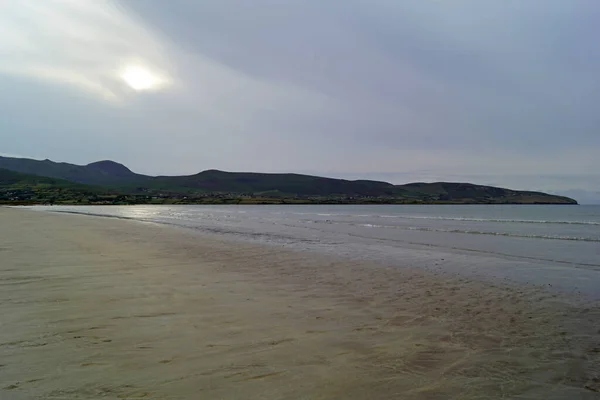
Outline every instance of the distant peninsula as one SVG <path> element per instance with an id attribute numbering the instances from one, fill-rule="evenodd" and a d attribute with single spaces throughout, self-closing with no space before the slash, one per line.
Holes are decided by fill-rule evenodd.
<path id="1" fill-rule="evenodd" d="M 531 191 L 520 191 L 468 183 L 443 182 L 396 185 L 386 182 L 367 180 L 347 180 L 289 173 L 274 174 L 268 173 L 227 172 L 216 170 L 209 170 L 187 176 L 150 176 L 134 173 L 124 165 L 108 160 L 96 162 L 83 166 L 59 162 L 21 158 L 0 157 L 0 204 L 18 205 L 41 204 L 77 204 L 81 205 L 98 204 L 577 204 L 576 200 L 566 197 Z"/>

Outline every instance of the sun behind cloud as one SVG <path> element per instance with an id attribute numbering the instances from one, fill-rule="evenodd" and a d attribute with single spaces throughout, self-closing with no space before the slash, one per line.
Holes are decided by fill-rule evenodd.
<path id="1" fill-rule="evenodd" d="M 10 3 L 8 7 L 0 6 L 0 75 L 13 75 L 67 86 L 114 104 L 122 104 L 135 93 L 161 90 L 165 90 L 174 82 L 169 72 L 171 65 L 168 48 L 159 32 L 153 30 L 135 15 L 120 5 L 118 0 L 86 1 L 71 0 L 67 1 L 47 0 L 19 0 Z"/>
<path id="2" fill-rule="evenodd" d="M 165 85 L 166 81 L 156 73 L 145 67 L 136 65 L 131 65 L 126 67 L 125 67 L 121 74 L 121 77 L 127 85 L 136 91 L 156 90 L 159 89 Z"/>

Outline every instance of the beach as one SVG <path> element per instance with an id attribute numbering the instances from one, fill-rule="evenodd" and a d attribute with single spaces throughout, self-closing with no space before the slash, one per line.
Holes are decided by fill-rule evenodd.
<path id="1" fill-rule="evenodd" d="M 519 285 L 410 267 L 400 268 L 377 263 L 229 240 L 180 227 L 111 218 L 0 208 L 0 399 L 404 399 L 600 399 L 600 308 L 595 304 L 530 285 Z"/>

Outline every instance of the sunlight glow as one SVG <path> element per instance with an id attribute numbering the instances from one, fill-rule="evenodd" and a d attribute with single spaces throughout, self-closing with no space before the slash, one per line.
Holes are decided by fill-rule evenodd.
<path id="1" fill-rule="evenodd" d="M 137 66 L 127 66 L 124 70 L 121 76 L 124 81 L 134 90 L 139 91 L 158 89 L 164 84 L 165 81 L 145 67 Z"/>
<path id="2" fill-rule="evenodd" d="M 114 104 L 125 104 L 127 100 L 134 99 L 136 94 L 165 89 L 173 84 L 173 78 L 170 73 L 171 64 L 167 46 L 161 36 L 147 26 L 117 0 L 21 0 L 9 2 L 0 1 L 0 75 L 13 75 L 68 86 Z"/>

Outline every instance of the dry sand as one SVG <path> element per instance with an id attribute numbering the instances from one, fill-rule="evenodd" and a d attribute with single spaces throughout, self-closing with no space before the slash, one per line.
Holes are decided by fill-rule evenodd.
<path id="1" fill-rule="evenodd" d="M 577 304 L 540 289 L 492 284 L 416 270 L 391 268 L 225 241 L 179 228 L 103 218 L 0 208 L 0 399 L 486 399 L 600 399 L 600 311 L 596 306 Z"/>

